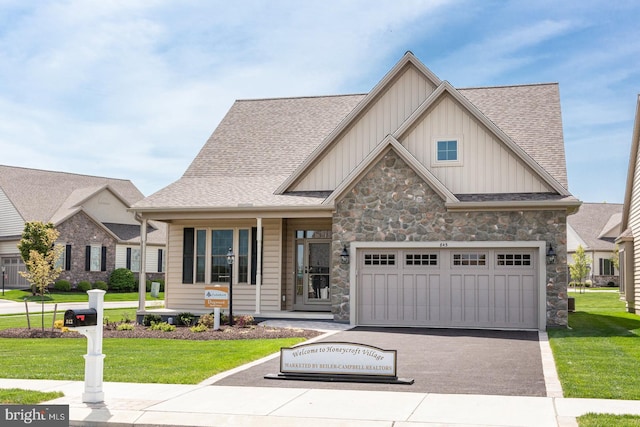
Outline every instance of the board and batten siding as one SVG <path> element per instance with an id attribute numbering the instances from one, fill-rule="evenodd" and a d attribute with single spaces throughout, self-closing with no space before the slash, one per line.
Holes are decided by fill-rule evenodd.
<path id="1" fill-rule="evenodd" d="M 4 192 L 0 188 L 0 236 L 21 236 L 24 229 L 25 222 L 14 206 Z"/>
<path id="2" fill-rule="evenodd" d="M 548 192 L 553 191 L 539 176 L 491 132 L 455 100 L 449 95 L 445 95 L 427 111 L 412 129 L 403 136 L 400 142 L 454 194 Z M 435 161 L 436 142 L 438 140 L 459 139 L 459 154 L 461 158 L 461 165 L 443 166 L 437 165 Z"/>
<path id="3" fill-rule="evenodd" d="M 321 160 L 294 186 L 293 191 L 334 190 L 344 179 L 374 148 L 381 141 L 389 134 L 394 132 L 426 99 L 435 89 L 430 81 L 412 65 L 408 65 L 404 71 L 390 86 L 386 91 L 382 93 L 351 127 L 337 140 Z"/>
<path id="4" fill-rule="evenodd" d="M 176 222 L 169 224 L 168 235 L 165 296 L 166 307 L 170 309 L 191 311 L 195 313 L 200 312 L 211 312 L 204 307 L 204 289 L 207 284 L 198 283 L 190 284 L 182 284 L 183 228 L 193 227 L 197 229 L 234 229 L 239 228 L 249 229 L 256 226 L 256 220 L 239 220 L 235 221 L 211 221 L 194 223 Z M 263 231 L 262 286 L 261 291 L 261 311 L 280 311 L 280 298 L 282 254 L 281 256 L 282 240 L 281 219 L 265 219 L 262 221 Z M 239 283 L 233 285 L 233 306 L 234 312 L 255 313 L 256 285 Z M 207 273 L 206 279 L 210 278 Z"/>
<path id="5" fill-rule="evenodd" d="M 141 224 L 135 218 L 135 213 L 126 211 L 129 206 L 127 206 L 111 192 L 105 189 L 88 200 L 83 203 L 84 208 L 94 217 L 101 222 L 122 224 L 137 225 Z"/>

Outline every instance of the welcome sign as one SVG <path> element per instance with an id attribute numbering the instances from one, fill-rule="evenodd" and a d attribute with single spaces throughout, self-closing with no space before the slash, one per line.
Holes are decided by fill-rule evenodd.
<path id="1" fill-rule="evenodd" d="M 343 342 L 317 342 L 319 343 L 306 344 L 291 348 L 281 348 L 280 371 L 284 374 L 307 374 L 373 376 L 396 377 L 396 350 L 386 350 L 363 344 Z"/>

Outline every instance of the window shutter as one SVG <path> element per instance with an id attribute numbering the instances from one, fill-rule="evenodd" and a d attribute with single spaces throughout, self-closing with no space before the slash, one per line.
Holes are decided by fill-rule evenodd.
<path id="1" fill-rule="evenodd" d="M 183 232 L 183 250 L 182 283 L 193 283 L 194 257 L 194 242 L 195 228 L 185 228 Z"/>
<path id="2" fill-rule="evenodd" d="M 604 260 L 605 259 L 601 258 L 599 260 L 599 275 L 604 275 Z"/>
<path id="3" fill-rule="evenodd" d="M 66 271 L 70 271 L 71 269 L 71 252 L 72 246 L 68 244 L 67 244 L 65 248 L 65 264 L 64 268 Z"/>
<path id="4" fill-rule="evenodd" d="M 91 265 L 91 246 L 86 246 L 85 253 L 85 271 L 90 271 Z"/>
<path id="5" fill-rule="evenodd" d="M 257 227 L 252 227 L 251 230 L 251 276 L 250 283 L 255 286 L 257 282 L 257 255 L 258 251 L 257 244 Z M 263 244 L 264 242 L 264 228 L 262 228 L 263 234 Z"/>
<path id="6" fill-rule="evenodd" d="M 161 273 L 162 271 L 163 273 L 163 249 L 158 249 L 158 254 L 157 258 L 158 262 L 157 268 L 157 272 Z"/>
<path id="7" fill-rule="evenodd" d="M 130 270 L 131 270 L 131 248 L 126 248 L 126 268 Z"/>
<path id="8" fill-rule="evenodd" d="M 101 257 L 101 271 L 106 271 L 107 257 L 107 248 L 106 246 L 102 246 Z"/>

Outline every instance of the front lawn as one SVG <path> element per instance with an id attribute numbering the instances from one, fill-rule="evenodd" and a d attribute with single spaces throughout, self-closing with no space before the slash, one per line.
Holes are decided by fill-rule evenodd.
<path id="1" fill-rule="evenodd" d="M 582 294 L 571 292 L 570 296 L 575 297 L 576 312 L 569 315 L 569 329 L 549 329 L 549 338 L 565 397 L 640 400 L 640 362 L 640 316 L 625 312 L 625 305 L 617 292 L 590 291 Z"/>
<path id="2" fill-rule="evenodd" d="M 640 426 L 640 416 L 634 415 L 626 415 L 598 414 L 590 413 L 579 417 L 578 416 L 577 420 L 580 427 L 609 427 L 613 426 L 618 427 L 636 427 Z"/>
<path id="3" fill-rule="evenodd" d="M 67 292 L 53 291 L 45 293 L 44 298 L 39 295 L 33 296 L 31 291 L 14 289 L 5 291 L 5 295 L 0 297 L 0 299 L 5 299 L 19 302 L 27 301 L 40 303 L 44 299 L 45 304 L 56 303 L 79 302 L 88 302 L 88 294 L 85 292 L 79 292 L 73 291 Z M 127 301 L 138 301 L 138 292 L 125 292 L 121 293 L 108 291 L 105 295 L 104 301 L 108 302 Z M 146 301 L 164 300 L 164 293 L 160 292 L 157 298 L 152 297 L 150 292 L 146 292 Z"/>
<path id="4" fill-rule="evenodd" d="M 0 404 L 32 405 L 45 401 L 52 400 L 63 396 L 63 392 L 43 392 L 13 388 L 11 389 L 0 389 Z"/>
<path id="5" fill-rule="evenodd" d="M 216 374 L 277 352 L 283 347 L 290 347 L 305 340 L 301 338 L 265 339 L 255 340 L 221 340 L 199 341 L 164 339 L 110 338 L 103 341 L 104 365 L 104 380 L 111 382 L 127 382 L 181 384 L 196 384 Z M 84 377 L 84 355 L 87 350 L 87 340 L 82 338 L 30 339 L 2 338 L 0 342 L 0 378 L 68 380 L 82 381 Z"/>
<path id="6" fill-rule="evenodd" d="M 26 314 L 10 314 L 0 316 L 0 330 L 12 328 L 28 328 L 28 323 Z M 104 317 L 105 321 L 114 322 L 119 322 L 125 319 L 136 319 L 136 308 L 119 308 L 117 309 L 104 309 Z M 31 329 L 41 329 L 42 325 L 42 316 L 40 311 L 30 312 Z M 45 330 L 51 330 L 53 323 L 53 312 L 45 312 L 44 317 L 44 322 Z M 64 310 L 58 310 L 55 319 L 62 320 L 64 316 Z"/>

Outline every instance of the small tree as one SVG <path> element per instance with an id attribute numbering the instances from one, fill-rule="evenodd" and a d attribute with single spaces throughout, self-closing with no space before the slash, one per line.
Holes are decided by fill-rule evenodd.
<path id="1" fill-rule="evenodd" d="M 60 274 L 62 269 L 58 264 L 63 248 L 55 243 L 59 236 L 59 232 L 54 228 L 53 224 L 49 223 L 45 224 L 38 221 L 26 223 L 18 248 L 28 271 L 19 273 L 28 280 L 32 285 L 32 289 L 40 293 L 42 306 L 42 330 L 44 330 L 44 293 L 48 286 L 54 283 Z"/>
<path id="2" fill-rule="evenodd" d="M 582 246 L 580 244 L 576 250 L 575 254 L 573 256 L 574 263 L 569 265 L 571 278 L 578 283 L 582 288 L 583 280 L 589 273 L 589 266 L 588 259 Z"/>
<path id="3" fill-rule="evenodd" d="M 609 259 L 616 270 L 619 270 L 619 247 L 616 243 L 614 251 L 610 259 Z"/>

